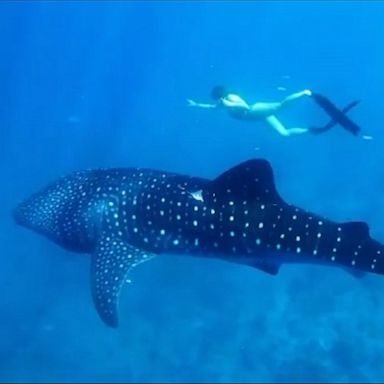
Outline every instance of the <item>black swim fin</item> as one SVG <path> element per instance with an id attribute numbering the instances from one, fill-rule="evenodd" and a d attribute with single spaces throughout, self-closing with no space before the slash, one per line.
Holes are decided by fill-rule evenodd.
<path id="1" fill-rule="evenodd" d="M 331 128 L 336 124 L 340 124 L 343 128 L 349 131 L 354 135 L 358 135 L 361 129 L 357 124 L 347 117 L 345 113 L 345 109 L 349 110 L 355 106 L 359 103 L 359 101 L 355 101 L 350 104 L 343 110 L 339 110 L 329 99 L 322 95 L 313 92 L 312 97 L 319 106 L 331 117 L 332 121 L 327 124 L 327 125 L 323 127 L 325 131 Z M 329 128 L 325 129 L 325 128 L 329 125 Z"/>
<path id="2" fill-rule="evenodd" d="M 325 132 L 329 130 L 339 123 L 338 122 L 337 120 L 331 119 L 328 123 L 321 127 L 314 127 L 316 126 L 309 127 L 309 131 L 313 134 L 320 134 Z M 350 103 L 341 110 L 341 112 L 345 114 L 346 113 L 359 104 L 360 102 L 361 101 L 357 100 Z"/>
<path id="3" fill-rule="evenodd" d="M 309 131 L 315 135 L 329 131 L 332 128 L 337 124 L 338 124 L 338 121 L 333 119 L 328 122 L 328 123 L 321 127 L 309 127 Z M 360 100 L 355 100 L 350 103 L 344 107 L 341 111 L 341 112 L 345 114 L 346 113 L 356 106 L 356 105 L 360 103 Z"/>

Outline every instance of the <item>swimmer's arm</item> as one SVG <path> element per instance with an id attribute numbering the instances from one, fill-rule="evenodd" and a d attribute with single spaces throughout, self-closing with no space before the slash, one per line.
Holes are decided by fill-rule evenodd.
<path id="1" fill-rule="evenodd" d="M 191 106 L 203 108 L 208 109 L 216 108 L 218 106 L 215 104 L 200 103 L 193 101 L 195 100 L 187 99 L 188 105 Z"/>

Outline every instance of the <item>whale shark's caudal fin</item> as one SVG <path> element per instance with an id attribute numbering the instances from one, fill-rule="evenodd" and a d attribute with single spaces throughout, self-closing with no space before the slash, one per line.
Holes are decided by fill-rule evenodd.
<path id="1" fill-rule="evenodd" d="M 272 168 L 269 162 L 263 159 L 253 159 L 242 163 L 228 170 L 220 175 L 210 183 L 207 186 L 203 192 L 218 199 L 232 197 L 249 201 L 255 200 L 266 203 L 279 203 L 284 204 L 275 187 Z"/>

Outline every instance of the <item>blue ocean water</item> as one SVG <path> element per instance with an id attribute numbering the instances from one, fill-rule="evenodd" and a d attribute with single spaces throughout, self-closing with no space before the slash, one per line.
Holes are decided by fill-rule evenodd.
<path id="1" fill-rule="evenodd" d="M 250 158 L 266 158 L 273 166 L 278 190 L 285 200 L 337 221 L 367 221 L 372 236 L 384 243 L 383 153 L 382 92 L 384 84 L 384 55 L 382 49 L 384 2 L 314 2 L 204 2 L 151 1 L 125 2 L 46 2 L 0 2 L 0 122 L 1 220 L 0 381 L 211 382 L 256 381 L 293 382 L 321 381 L 350 382 L 384 380 L 384 278 L 374 274 L 358 280 L 341 269 L 308 265 L 284 265 L 278 276 L 271 276 L 251 268 L 221 261 L 163 255 L 134 269 L 132 284 L 124 288 L 120 305 L 120 328 L 111 330 L 101 322 L 93 306 L 89 286 L 89 256 L 67 252 L 43 238 L 14 224 L 10 211 L 22 199 L 61 175 L 78 169 L 106 167 L 148 167 L 212 178 L 232 166 Z M 282 137 L 262 123 L 244 123 L 219 112 L 187 107 L 187 98 L 209 102 L 211 88 L 218 83 L 226 85 L 252 102 L 280 100 L 291 92 L 309 88 L 327 95 L 340 107 L 355 99 L 363 101 L 349 114 L 373 140 L 365 141 L 337 127 L 321 136 Z M 327 117 L 309 100 L 300 100 L 280 114 L 288 126 L 326 123 Z"/>

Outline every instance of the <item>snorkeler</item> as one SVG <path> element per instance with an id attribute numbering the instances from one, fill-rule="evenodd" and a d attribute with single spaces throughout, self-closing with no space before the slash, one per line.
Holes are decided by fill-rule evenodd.
<path id="1" fill-rule="evenodd" d="M 199 103 L 189 99 L 187 101 L 190 106 L 211 109 L 226 109 L 231 117 L 244 121 L 251 121 L 264 120 L 275 130 L 283 136 L 290 136 L 308 133 L 319 134 L 327 131 L 335 125 L 340 124 L 346 129 L 355 134 L 361 129 L 344 114 L 352 108 L 357 105 L 357 101 L 352 103 L 342 110 L 337 109 L 329 100 L 322 96 L 309 90 L 305 90 L 292 94 L 288 96 L 280 102 L 270 102 L 272 103 L 258 102 L 253 104 L 249 104 L 239 96 L 229 92 L 222 86 L 214 86 L 211 92 L 211 96 L 215 103 L 211 104 Z M 305 127 L 297 127 L 289 128 L 285 127 L 275 115 L 279 111 L 292 101 L 297 100 L 306 96 L 312 97 L 316 102 L 332 119 L 328 124 L 321 128 L 313 127 L 303 128 Z"/>

